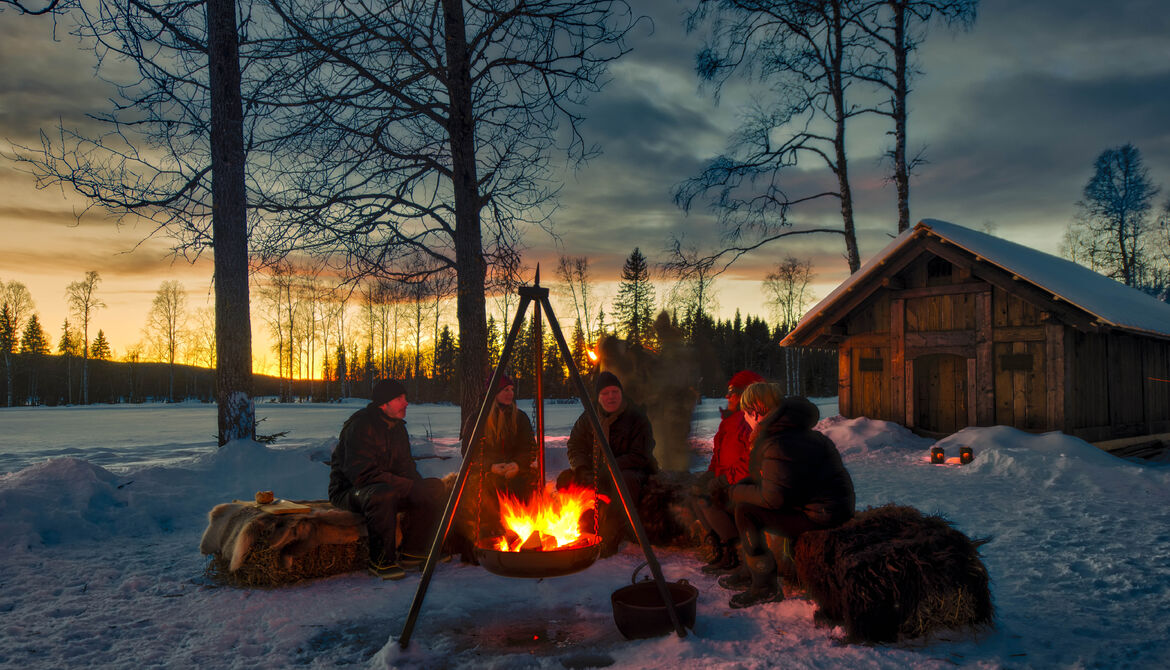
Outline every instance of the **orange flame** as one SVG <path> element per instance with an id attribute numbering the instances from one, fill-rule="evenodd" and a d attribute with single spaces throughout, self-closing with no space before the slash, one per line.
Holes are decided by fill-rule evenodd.
<path id="1" fill-rule="evenodd" d="M 507 535 L 498 539 L 496 549 L 500 551 L 517 552 L 529 544 L 535 534 L 541 550 L 548 550 L 566 546 L 581 539 L 579 521 L 582 514 L 589 509 L 595 509 L 596 495 L 592 489 L 572 486 L 559 491 L 537 490 L 529 500 L 523 501 L 507 493 L 499 494 L 501 518 L 506 528 L 518 538 L 512 542 L 507 541 Z"/>
<path id="2" fill-rule="evenodd" d="M 592 350 L 586 350 L 586 353 L 591 362 L 596 363 L 598 360 L 598 355 Z"/>

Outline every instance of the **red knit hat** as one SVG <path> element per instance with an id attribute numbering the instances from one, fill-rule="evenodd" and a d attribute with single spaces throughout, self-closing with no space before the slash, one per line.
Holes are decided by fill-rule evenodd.
<path id="1" fill-rule="evenodd" d="M 732 376 L 728 383 L 728 395 L 741 393 L 746 387 L 753 383 L 765 382 L 765 380 L 761 375 L 749 370 L 743 370 Z"/>

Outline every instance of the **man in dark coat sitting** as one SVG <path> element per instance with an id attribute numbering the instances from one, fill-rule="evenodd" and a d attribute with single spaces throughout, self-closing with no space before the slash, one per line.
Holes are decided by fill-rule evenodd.
<path id="1" fill-rule="evenodd" d="M 368 530 L 371 572 L 385 579 L 402 579 L 405 575 L 404 568 L 417 569 L 423 562 L 443 510 L 444 484 L 438 479 L 421 477 L 414 463 L 404 419 L 408 404 L 405 389 L 397 380 L 387 379 L 378 382 L 374 387 L 370 404 L 350 416 L 344 424 L 331 458 L 329 500 L 335 507 L 359 513 L 365 517 Z M 402 546 L 396 550 L 397 513 L 401 511 L 410 515 L 404 521 Z"/>
<path id="2" fill-rule="evenodd" d="M 636 508 L 643 486 L 650 475 L 657 471 L 657 464 L 653 456 L 654 440 L 651 424 L 645 414 L 625 398 L 620 380 L 611 372 L 605 371 L 598 374 L 594 384 L 600 421 L 631 499 L 627 503 Z M 567 452 L 570 468 L 557 477 L 557 489 L 564 488 L 572 484 L 597 489 L 614 497 L 613 486 L 605 472 L 606 465 L 600 451 L 600 443 L 595 434 L 593 425 L 587 413 L 583 413 L 573 426 L 567 444 Z M 603 555 L 616 552 L 626 524 L 624 520 L 625 512 L 618 507 L 616 499 L 608 512 L 602 514 Z"/>

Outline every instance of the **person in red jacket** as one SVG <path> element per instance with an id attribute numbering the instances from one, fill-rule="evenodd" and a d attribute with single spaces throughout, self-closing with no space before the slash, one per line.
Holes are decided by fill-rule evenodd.
<path id="1" fill-rule="evenodd" d="M 739 406 L 742 392 L 750 384 L 764 381 L 763 377 L 749 369 L 734 374 L 729 381 L 726 398 L 728 404 L 713 440 L 713 454 L 707 471 L 692 490 L 691 503 L 697 517 L 707 532 L 706 541 L 711 550 L 711 559 L 702 569 L 707 575 L 733 571 L 739 564 L 739 539 L 727 496 L 727 489 L 747 476 L 751 431 Z"/>

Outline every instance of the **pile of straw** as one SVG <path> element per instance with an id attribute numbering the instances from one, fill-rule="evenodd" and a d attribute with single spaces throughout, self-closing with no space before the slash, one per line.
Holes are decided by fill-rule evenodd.
<path id="1" fill-rule="evenodd" d="M 817 622 L 844 626 L 848 642 L 882 643 L 922 637 L 940 631 L 961 628 L 979 628 L 992 625 L 994 614 L 987 571 L 978 554 L 978 548 L 988 540 L 971 540 L 940 516 L 926 516 L 914 508 L 889 504 L 860 512 L 854 519 L 837 529 L 804 533 L 795 544 L 795 565 L 798 579 L 818 605 Z"/>

